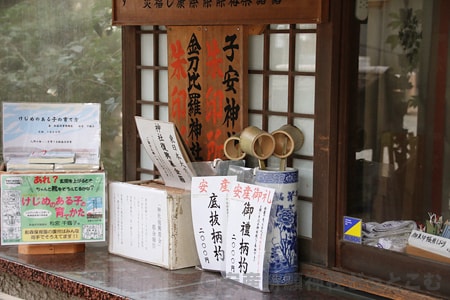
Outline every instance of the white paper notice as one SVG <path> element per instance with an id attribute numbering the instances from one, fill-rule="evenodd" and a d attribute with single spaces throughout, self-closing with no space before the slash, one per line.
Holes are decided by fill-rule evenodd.
<path id="1" fill-rule="evenodd" d="M 182 148 L 178 141 L 175 127 L 173 123 L 155 120 L 151 120 L 141 117 L 136 116 L 135 119 L 138 131 L 142 142 L 147 153 L 160 173 L 166 186 L 189 190 L 191 185 L 191 181 L 193 173 L 183 155 Z"/>
<path id="2" fill-rule="evenodd" d="M 237 180 L 237 176 L 210 176 L 206 177 L 192 177 L 191 196 L 192 218 L 195 238 L 198 255 L 203 269 L 218 271 L 225 271 L 225 241 L 227 222 L 227 197 L 230 190 L 230 186 Z"/>
<path id="3" fill-rule="evenodd" d="M 271 206 L 274 194 L 274 189 L 240 182 L 236 182 L 230 188 L 227 231 L 226 240 L 226 277 L 257 289 L 264 291 L 268 291 L 268 261 L 265 257 L 266 241 L 268 223 L 270 215 Z"/>
<path id="4" fill-rule="evenodd" d="M 444 257 L 450 258 L 450 239 L 444 238 L 446 237 L 439 236 L 416 230 L 413 230 L 410 235 L 408 239 L 408 244 L 415 247 L 425 250 Z"/>
<path id="5" fill-rule="evenodd" d="M 116 182 L 111 182 L 109 188 L 109 206 L 110 219 L 115 221 L 110 226 L 110 241 L 109 250 L 110 252 L 146 262 L 164 266 L 168 264 L 168 255 L 169 251 L 167 242 L 168 232 L 167 201 L 167 192 L 162 190 L 154 189 L 126 183 Z"/>

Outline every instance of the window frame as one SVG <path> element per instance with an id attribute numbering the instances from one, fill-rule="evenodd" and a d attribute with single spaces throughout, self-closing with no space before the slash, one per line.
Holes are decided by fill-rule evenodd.
<path id="1" fill-rule="evenodd" d="M 160 71 L 169 69 L 165 66 L 159 66 L 158 62 L 159 52 L 159 34 L 167 34 L 166 30 L 154 25 L 149 29 L 143 29 L 139 26 L 123 26 L 122 34 L 123 58 L 123 120 L 124 132 L 123 136 L 124 150 L 124 177 L 126 181 L 139 180 L 141 174 L 158 175 L 157 170 L 150 170 L 140 167 L 140 142 L 135 123 L 134 116 L 141 115 L 141 105 L 148 104 L 160 107 L 169 105 L 158 100 Z M 315 33 L 317 29 L 299 28 L 295 25 L 289 25 L 289 29 L 272 29 L 268 25 L 264 31 L 264 55 L 263 70 L 248 70 L 249 75 L 257 74 L 263 76 L 262 110 L 249 109 L 247 113 L 261 116 L 262 122 L 261 129 L 268 130 L 270 116 L 281 116 L 286 118 L 288 124 L 292 124 L 295 118 L 315 120 L 315 114 L 299 113 L 294 112 L 294 81 L 296 76 L 316 76 L 316 72 L 295 70 L 295 39 L 297 34 L 306 33 Z M 270 34 L 289 34 L 289 70 L 270 70 L 269 62 L 270 50 Z M 288 76 L 288 107 L 287 112 L 269 111 L 269 84 L 270 76 L 278 76 L 276 75 Z M 139 36 L 150 32 L 153 36 L 154 49 L 153 58 L 153 66 L 145 66 L 141 64 L 140 57 L 141 42 Z M 142 100 L 141 93 L 141 72 L 145 69 L 154 71 L 154 76 L 152 100 Z M 291 164 L 293 159 L 299 159 L 313 161 L 313 156 L 296 154 L 288 158 L 287 164 Z M 159 119 L 159 109 L 154 109 L 154 119 Z"/>
<path id="2" fill-rule="evenodd" d="M 168 69 L 167 67 L 159 66 L 158 61 L 159 54 L 158 52 L 159 34 L 167 34 L 166 30 L 156 26 L 146 26 L 144 30 L 139 26 L 122 26 L 123 66 L 123 113 L 124 181 L 135 181 L 140 180 L 142 174 L 153 176 L 158 175 L 158 171 L 141 168 L 141 142 L 137 130 L 134 117 L 142 115 L 142 105 L 147 104 L 155 106 L 168 106 L 168 102 L 159 102 L 158 97 L 159 93 L 158 89 L 159 71 Z M 247 113 L 261 116 L 261 129 L 268 131 L 270 116 L 286 117 L 287 123 L 292 124 L 295 119 L 305 119 L 316 120 L 316 114 L 294 112 L 294 92 L 296 76 L 317 76 L 317 71 L 303 71 L 295 69 L 295 51 L 297 35 L 304 33 L 308 34 L 317 32 L 316 28 L 304 28 L 294 23 L 285 28 L 273 28 L 267 25 L 262 33 L 258 30 L 252 30 L 253 34 L 264 34 L 264 56 L 262 70 L 248 70 L 249 75 L 261 75 L 263 79 L 262 109 L 249 109 Z M 289 34 L 289 61 L 287 70 L 270 70 L 270 38 L 272 34 Z M 270 76 L 287 76 L 288 84 L 288 108 L 286 112 L 269 111 L 269 86 Z M 141 66 L 141 34 L 151 33 L 153 37 L 153 48 L 157 51 L 153 52 L 153 67 Z M 141 89 L 141 72 L 144 68 L 154 71 L 154 92 L 152 101 L 142 100 Z M 299 257 L 309 257 L 311 239 L 299 236 Z M 304 155 L 295 153 L 287 159 L 287 165 L 292 165 L 294 159 L 309 161 L 316 165 L 314 155 Z M 297 199 L 312 203 L 314 197 L 300 195 Z M 154 119 L 159 119 L 159 109 L 154 109 Z"/>
<path id="3" fill-rule="evenodd" d="M 344 212 L 349 178 L 348 170 L 353 159 L 348 157 L 349 139 L 348 130 L 351 125 L 353 112 L 350 100 L 357 89 L 357 60 L 359 43 L 353 37 L 359 34 L 354 12 L 354 1 L 330 1 L 330 21 L 317 26 L 315 106 L 314 120 L 321 120 L 315 122 L 314 135 L 313 171 L 313 196 L 310 200 L 313 204 L 313 226 L 312 239 L 305 238 L 299 239 L 299 256 L 303 265 L 302 274 L 365 290 L 384 296 L 392 295 L 393 291 L 408 289 L 408 281 L 392 282 L 391 274 L 414 274 L 418 272 L 423 275 L 432 270 L 437 274 L 441 274 L 443 283 L 449 281 L 448 268 L 445 264 L 394 252 L 380 250 L 373 247 L 341 242 L 342 216 Z M 141 80 L 139 71 L 140 59 L 140 28 L 135 26 L 123 26 L 123 115 L 124 177 L 126 181 L 139 180 L 139 172 L 140 143 L 133 116 L 141 114 L 140 103 Z M 450 295 L 449 287 L 443 287 L 437 294 Z M 267 118 L 263 119 L 263 130 L 268 128 Z M 260 114 L 268 108 L 266 101 Z M 381 265 L 389 266 L 390 273 L 385 270 Z M 168 105 L 154 101 L 153 105 Z M 368 263 L 367 256 L 373 262 L 381 263 Z M 158 57 L 158 53 L 154 53 L 155 61 Z M 268 100 L 268 95 L 264 93 L 264 98 Z"/>
<path id="4" fill-rule="evenodd" d="M 401 287 L 408 298 L 408 292 L 431 293 L 422 289 L 427 274 L 440 276 L 440 283 L 448 282 L 450 278 L 447 264 L 401 253 L 379 249 L 374 247 L 344 242 L 342 239 L 343 217 L 345 213 L 347 193 L 346 187 L 351 181 L 352 175 L 348 174 L 355 157 L 349 157 L 350 138 L 349 134 L 355 114 L 351 99 L 357 99 L 358 50 L 359 46 L 359 40 L 353 37 L 359 36 L 359 25 L 353 15 L 354 3 L 344 3 L 341 8 L 336 11 L 332 10 L 332 23 L 341 23 L 339 31 L 340 41 L 339 51 L 341 55 L 337 58 L 340 72 L 340 85 L 334 94 L 339 95 L 338 100 L 340 104 L 337 117 L 336 127 L 340 128 L 338 135 L 338 145 L 335 165 L 337 170 L 336 185 L 337 199 L 336 197 L 337 208 L 335 218 L 336 230 L 335 265 L 327 265 L 331 268 L 335 267 L 339 271 L 344 272 L 352 278 L 358 278 L 369 279 L 376 282 L 386 284 L 393 289 L 379 290 L 377 286 L 365 286 L 366 289 L 372 289 L 382 296 L 392 296 L 392 290 Z M 443 8 L 439 9 L 443 23 L 447 22 L 449 4 L 444 1 L 436 1 Z M 439 290 L 434 291 L 434 294 L 444 297 L 450 295 L 450 288 L 441 284 Z M 433 45 L 434 51 L 439 51 L 439 45 Z M 447 28 L 447 42 L 444 47 L 448 47 L 448 25 Z M 439 59 L 439 55 L 435 55 L 435 59 Z M 332 253 L 328 257 L 334 258 Z M 343 19 L 338 20 L 341 14 Z M 315 219 L 319 216 L 315 214 Z"/>

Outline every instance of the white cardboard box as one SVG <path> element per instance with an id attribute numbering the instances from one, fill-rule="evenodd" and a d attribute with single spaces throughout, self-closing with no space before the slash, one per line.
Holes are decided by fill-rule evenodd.
<path id="1" fill-rule="evenodd" d="M 109 252 L 115 254 L 159 266 L 171 270 L 195 266 L 199 264 L 193 231 L 191 211 L 190 192 L 185 190 L 169 187 L 153 181 L 124 183 L 120 182 L 112 182 L 109 186 Z"/>

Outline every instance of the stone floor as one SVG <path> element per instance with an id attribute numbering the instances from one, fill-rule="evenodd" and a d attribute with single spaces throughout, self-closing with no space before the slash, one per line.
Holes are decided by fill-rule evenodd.
<path id="1" fill-rule="evenodd" d="M 0 300 L 23 300 L 20 298 L 16 298 L 18 297 L 11 296 L 7 294 L 0 292 Z"/>
<path id="2" fill-rule="evenodd" d="M 203 271 L 194 267 L 170 271 L 154 266 L 108 253 L 106 245 L 88 245 L 84 253 L 49 255 L 23 255 L 17 253 L 17 246 L 0 246 L 0 272 L 7 274 L 9 279 L 2 278 L 0 285 L 0 290 L 4 293 L 27 300 L 36 299 L 75 299 L 79 298 L 90 299 L 156 299 L 160 300 L 181 299 L 203 300 L 240 299 L 265 300 L 280 299 L 382 299 L 382 298 L 312 279 L 304 278 L 294 285 L 281 287 L 271 287 L 270 292 L 262 292 L 225 279 L 218 273 Z M 0 299 L 9 300 L 11 296 L 2 295 Z"/>

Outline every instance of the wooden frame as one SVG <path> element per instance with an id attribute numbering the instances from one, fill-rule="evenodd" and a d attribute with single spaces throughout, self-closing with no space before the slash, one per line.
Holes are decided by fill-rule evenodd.
<path id="1" fill-rule="evenodd" d="M 352 15 L 354 11 L 354 3 L 345 0 L 340 8 L 333 6 L 330 18 L 335 28 L 340 28 L 338 33 L 333 34 L 340 36 L 339 55 L 334 56 L 339 60 L 332 63 L 333 68 L 338 66 L 339 71 L 339 86 L 330 94 L 339 95 L 337 99 L 328 99 L 332 102 L 339 102 L 339 114 L 329 116 L 338 120 L 335 126 L 339 128 L 337 154 L 335 163 L 337 172 L 336 191 L 337 210 L 335 217 L 329 212 L 328 219 L 329 223 L 334 219 L 335 229 L 336 247 L 332 244 L 331 232 L 328 232 L 328 238 L 316 230 L 317 235 L 313 235 L 313 244 L 321 244 L 316 248 L 320 251 L 319 258 L 312 262 L 321 262 L 330 270 L 329 274 L 334 274 L 338 271 L 353 277 L 353 281 L 357 282 L 364 278 L 377 282 L 373 287 L 361 282 L 361 286 L 354 286 L 354 288 L 372 292 L 385 297 L 399 298 L 399 294 L 395 290 L 400 288 L 413 298 L 411 293 L 421 293 L 425 295 L 420 297 L 426 299 L 425 293 L 446 297 L 450 294 L 450 287 L 444 283 L 450 280 L 448 264 L 410 255 L 342 241 L 342 217 L 346 212 L 347 186 L 353 175 L 349 173 L 353 168 L 354 157 L 349 157 L 350 140 L 354 140 L 350 135 L 349 129 L 353 124 L 355 113 L 351 100 L 357 98 L 354 94 L 357 90 L 357 81 L 358 53 L 359 41 L 353 37 L 359 36 L 359 25 Z M 449 5 L 447 1 L 436 1 L 442 6 L 439 10 L 441 22 L 448 24 L 448 9 Z M 448 47 L 448 41 L 435 46 L 435 50 L 447 53 L 443 47 Z M 329 248 L 336 250 L 336 257 L 333 257 L 333 250 L 326 251 L 325 243 L 316 240 L 327 239 Z M 436 131 L 442 130 L 442 122 L 436 121 Z M 379 290 L 376 284 L 383 283 L 385 290 Z M 441 26 L 441 37 L 449 35 L 442 32 L 447 26 Z M 436 111 L 442 110 L 442 101 L 440 107 L 434 106 Z M 328 205 L 333 205 L 333 199 L 329 199 Z M 442 56 L 435 55 L 435 59 L 443 59 Z M 316 218 L 322 212 L 318 211 Z M 440 62 L 436 65 L 445 65 Z M 328 193 L 333 196 L 332 192 Z M 336 278 L 336 282 L 340 281 Z"/>
<path id="2" fill-rule="evenodd" d="M 113 0 L 113 25 L 223 25 L 240 24 L 244 25 L 251 24 L 280 24 L 303 23 L 320 23 L 328 20 L 328 12 L 329 0 L 300 0 L 230 1 L 218 0 L 206 1 L 192 1 L 192 4 L 187 1 L 177 1 L 173 0 L 167 1 L 139 0 Z"/>
<path id="3" fill-rule="evenodd" d="M 122 111 L 123 111 L 122 121 L 123 125 L 123 151 L 124 177 L 125 181 L 136 180 L 138 177 L 138 163 L 137 159 L 140 155 L 140 151 L 138 139 L 138 134 L 135 122 L 135 116 L 140 114 L 140 106 L 136 105 L 136 99 L 140 99 L 141 84 L 140 73 L 136 66 L 140 64 L 140 40 L 137 34 L 137 27 L 127 26 L 122 28 L 122 65 L 123 69 L 122 73 L 123 99 Z"/>
<path id="4" fill-rule="evenodd" d="M 148 66 L 140 64 L 140 47 L 141 35 L 147 34 L 152 36 L 154 45 L 158 45 L 159 34 L 167 34 L 167 27 L 151 26 L 153 27 L 123 26 L 123 71 L 124 75 L 123 82 L 123 118 L 124 132 L 123 136 L 124 156 L 124 175 L 125 181 L 139 180 L 141 175 L 158 175 L 156 171 L 143 168 L 140 164 L 140 142 L 134 121 L 134 115 L 141 115 L 142 106 L 146 105 L 155 106 L 153 119 L 160 119 L 159 108 L 167 109 L 168 103 L 159 99 L 159 75 L 161 71 L 167 71 L 167 67 L 159 65 L 159 46 L 154 47 L 153 59 L 154 65 Z M 262 75 L 263 81 L 262 110 L 249 108 L 247 113 L 261 115 L 263 130 L 268 130 L 268 121 L 270 116 L 285 116 L 288 123 L 293 123 L 296 118 L 315 119 L 314 114 L 294 113 L 294 76 L 316 76 L 315 72 L 309 71 L 296 71 L 293 63 L 295 56 L 291 54 L 289 70 L 270 70 L 269 63 L 270 34 L 290 34 L 290 53 L 295 54 L 295 35 L 303 33 L 315 33 L 317 29 L 308 27 L 302 28 L 291 24 L 289 27 L 275 28 L 256 26 L 249 26 L 249 34 L 264 34 L 264 44 L 265 54 L 263 70 L 249 70 L 249 75 Z M 287 112 L 269 111 L 269 96 L 268 87 L 270 83 L 270 76 L 283 75 L 289 77 L 288 92 L 288 108 Z M 145 70 L 152 70 L 154 81 L 154 91 L 150 99 L 142 99 L 141 92 L 141 73 Z M 292 164 L 292 159 L 313 160 L 313 156 L 296 154 L 288 159 L 288 164 Z M 311 197 L 304 197 L 300 200 L 311 201 Z"/>
<path id="5" fill-rule="evenodd" d="M 350 100 L 357 89 L 358 42 L 354 37 L 358 35 L 359 26 L 354 18 L 354 1 L 332 1 L 329 6 L 330 14 L 330 21 L 317 25 L 317 55 L 315 112 L 313 118 L 321 122 L 315 122 L 314 155 L 308 159 L 314 160 L 313 199 L 307 199 L 313 201 L 313 226 L 312 239 L 300 239 L 300 258 L 304 263 L 300 269 L 303 275 L 330 281 L 387 297 L 408 297 L 414 294 L 412 282 L 407 276 L 396 282 L 399 274 L 422 275 L 421 279 L 431 271 L 436 275 L 441 276 L 441 287 L 435 294 L 449 296 L 450 286 L 444 286 L 449 279 L 448 265 L 426 259 L 365 246 L 341 242 L 342 217 L 346 206 L 347 188 L 353 157 L 348 157 L 351 137 L 348 132 L 355 113 Z M 124 116 L 124 145 L 126 180 L 136 180 L 139 172 L 139 143 L 134 124 L 134 115 L 139 114 L 142 101 L 140 96 L 139 57 L 140 41 L 138 34 L 141 29 L 133 26 L 124 26 Z M 262 111 L 249 111 L 262 114 L 264 130 L 267 126 L 268 95 L 264 93 Z M 266 83 L 272 71 L 256 71 L 249 70 L 249 74 L 262 74 Z M 294 118 L 292 112 L 287 112 L 288 118 Z M 155 105 L 166 105 L 163 103 L 151 102 Z M 422 289 L 414 292 L 426 292 Z"/>

